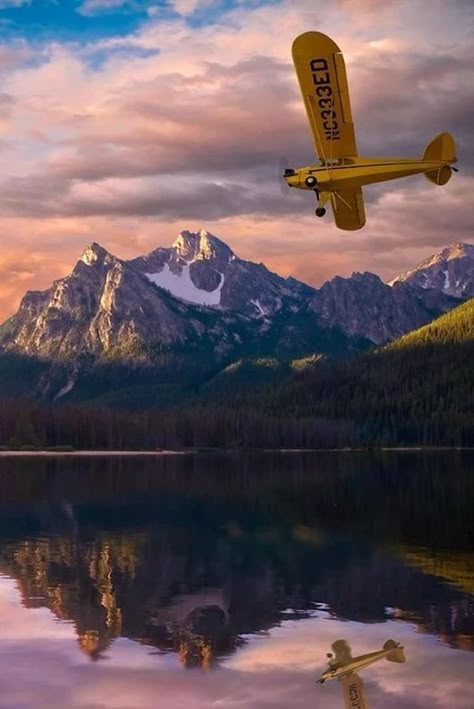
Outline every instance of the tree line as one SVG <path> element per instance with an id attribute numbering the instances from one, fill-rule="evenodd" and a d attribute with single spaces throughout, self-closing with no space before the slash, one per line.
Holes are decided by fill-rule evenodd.
<path id="1" fill-rule="evenodd" d="M 301 371 L 288 371 L 280 379 L 258 385 L 250 376 L 247 385 L 232 386 L 232 374 L 208 394 L 201 390 L 184 404 L 137 411 L 129 411 L 89 405 L 47 405 L 25 399 L 7 399 L 2 402 L 0 413 L 0 447 L 35 447 L 70 446 L 78 449 L 231 448 L 328 448 L 415 445 L 474 446 L 474 300 L 470 300 L 431 324 L 386 347 L 351 360 L 332 362 L 324 359 Z"/>

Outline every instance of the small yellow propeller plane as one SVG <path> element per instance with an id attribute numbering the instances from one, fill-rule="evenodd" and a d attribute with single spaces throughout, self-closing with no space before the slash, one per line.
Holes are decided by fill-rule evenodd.
<path id="1" fill-rule="evenodd" d="M 457 160 L 454 140 L 449 133 L 443 132 L 434 137 L 426 148 L 421 158 L 366 158 L 358 156 L 343 55 L 335 42 L 324 34 L 311 31 L 300 35 L 293 41 L 292 52 L 293 60 L 320 164 L 294 169 L 287 168 L 283 176 L 289 186 L 314 191 L 318 202 L 316 214 L 320 218 L 326 213 L 325 206 L 329 201 L 334 213 L 336 226 L 345 230 L 354 230 L 362 228 L 366 222 L 362 186 L 417 174 L 424 173 L 428 180 L 438 185 L 446 184 L 455 168 L 451 166 Z"/>
<path id="2" fill-rule="evenodd" d="M 387 640 L 380 650 L 353 658 L 350 647 L 345 640 L 337 640 L 332 645 L 333 653 L 328 653 L 329 663 L 329 669 L 322 674 L 318 681 L 321 685 L 328 680 L 335 679 L 339 680 L 343 690 L 346 709 L 369 709 L 361 678 L 356 672 L 382 659 L 401 663 L 405 662 L 404 648 L 398 643 L 393 640 Z"/>

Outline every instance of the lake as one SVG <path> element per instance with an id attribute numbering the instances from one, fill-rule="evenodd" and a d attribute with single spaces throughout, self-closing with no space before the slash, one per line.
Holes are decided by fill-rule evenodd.
<path id="1" fill-rule="evenodd" d="M 339 683 L 316 684 L 334 640 L 346 639 L 354 656 L 379 649 L 389 637 L 404 644 L 407 663 L 379 662 L 361 672 L 370 709 L 442 707 L 474 709 L 474 452 L 433 451 L 429 452 L 204 454 L 154 457 L 3 457 L 0 466 L 0 708 L 54 708 L 275 709 L 336 709 L 345 705 Z"/>

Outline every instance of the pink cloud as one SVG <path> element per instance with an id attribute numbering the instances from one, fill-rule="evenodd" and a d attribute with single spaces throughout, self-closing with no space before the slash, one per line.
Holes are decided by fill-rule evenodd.
<path id="1" fill-rule="evenodd" d="M 133 256 L 160 245 L 168 245 L 182 228 L 204 226 L 223 237 L 238 254 L 263 262 L 274 270 L 317 284 L 338 273 L 346 276 L 353 270 L 373 270 L 388 278 L 449 241 L 472 240 L 471 186 L 473 89 L 471 80 L 473 53 L 463 28 L 470 12 L 469 5 L 438 6 L 448 29 L 442 35 L 427 17 L 428 33 L 419 22 L 421 3 L 389 2 L 374 22 L 373 0 L 342 0 L 329 8 L 322 21 L 312 2 L 304 0 L 298 4 L 287 1 L 271 7 L 237 8 L 218 24 L 193 30 L 182 16 L 166 23 L 153 16 L 133 35 L 102 40 L 81 47 L 57 43 L 42 46 L 36 64 L 24 64 L 33 52 L 26 42 L 0 47 L 0 72 L 3 68 L 0 102 L 0 208 L 4 262 L 0 296 L 0 313 L 12 313 L 25 287 L 42 288 L 69 270 L 87 241 L 97 240 L 119 256 Z M 461 174 L 442 190 L 416 180 L 367 191 L 368 226 L 354 235 L 336 231 L 329 221 L 314 221 L 312 195 L 288 193 L 283 200 L 275 173 L 280 154 L 296 166 L 313 161 L 311 141 L 290 58 L 291 39 L 316 23 L 335 37 L 346 55 L 359 145 L 366 152 L 419 154 L 433 132 L 451 128 L 458 140 Z M 113 58 L 97 67 L 93 62 L 94 52 L 113 50 Z M 160 50 L 156 56 L 133 56 L 134 47 Z M 418 22 L 417 35 L 406 31 L 407 18 Z M 192 5 L 181 6 L 182 15 L 192 11 Z M 120 47 L 133 52 L 120 56 Z"/>
<path id="2" fill-rule="evenodd" d="M 86 15 L 93 15 L 97 13 L 113 9 L 119 8 L 127 4 L 127 0 L 84 0 L 84 2 L 79 6 L 77 11 L 81 14 Z"/>
<path id="3" fill-rule="evenodd" d="M 62 277 L 69 272 L 86 244 L 97 239 L 110 251 L 121 258 L 132 258 L 160 246 L 170 246 L 181 229 L 197 230 L 202 227 L 223 238 L 240 257 L 265 264 L 270 269 L 284 276 L 293 276 L 318 287 L 336 274 L 348 276 L 354 271 L 371 271 L 388 280 L 448 244 L 457 241 L 472 241 L 472 225 L 474 218 L 474 207 L 470 199 L 474 178 L 462 177 L 457 182 L 451 181 L 443 190 L 424 183 L 423 178 L 415 178 L 411 189 L 400 182 L 394 190 L 381 196 L 377 202 L 367 204 L 368 222 L 364 232 L 346 233 L 336 229 L 329 220 L 316 220 L 312 213 L 312 195 L 303 195 L 307 198 L 298 220 L 291 214 L 281 213 L 277 216 L 248 214 L 217 218 L 213 220 L 192 218 L 182 219 L 130 216 L 118 213 L 113 216 L 99 216 L 86 218 L 66 217 L 54 219 L 23 218 L 0 219 L 0 230 L 9 237 L 10 247 L 4 248 L 0 258 L 0 312 L 5 318 L 14 311 L 26 289 L 43 289 L 49 287 L 53 279 Z M 443 191 L 443 203 L 433 215 L 433 194 Z M 284 201 L 291 201 L 295 195 L 289 192 Z M 431 224 L 429 232 L 425 232 L 427 222 Z"/>

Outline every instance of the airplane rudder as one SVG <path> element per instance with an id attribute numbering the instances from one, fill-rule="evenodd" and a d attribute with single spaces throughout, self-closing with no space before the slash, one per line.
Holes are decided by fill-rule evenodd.
<path id="1" fill-rule="evenodd" d="M 383 646 L 383 650 L 390 650 L 386 657 L 389 661 L 402 663 L 406 661 L 404 653 L 404 648 L 398 643 L 391 639 L 385 642 Z"/>
<path id="2" fill-rule="evenodd" d="M 430 161 L 439 161 L 452 162 L 456 161 L 456 148 L 454 139 L 450 133 L 446 132 L 442 132 L 433 137 L 426 147 L 423 154 L 422 159 Z"/>

